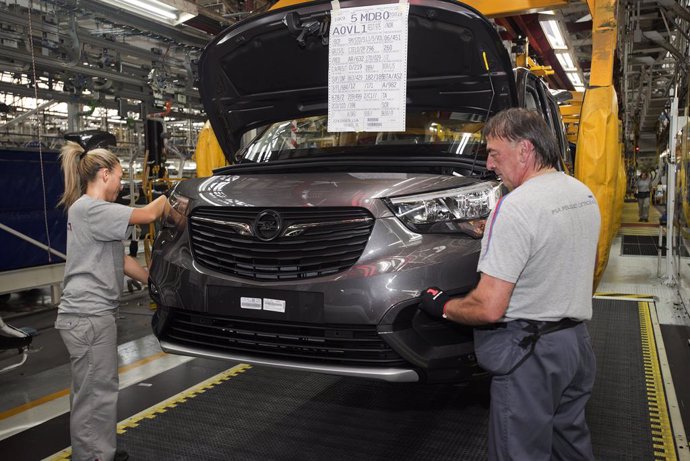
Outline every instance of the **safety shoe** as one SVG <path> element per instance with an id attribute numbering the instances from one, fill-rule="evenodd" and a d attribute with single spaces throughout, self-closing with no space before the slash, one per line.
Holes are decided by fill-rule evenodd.
<path id="1" fill-rule="evenodd" d="M 124 450 L 116 450 L 114 458 L 114 461 L 127 461 L 129 458 L 129 454 Z"/>

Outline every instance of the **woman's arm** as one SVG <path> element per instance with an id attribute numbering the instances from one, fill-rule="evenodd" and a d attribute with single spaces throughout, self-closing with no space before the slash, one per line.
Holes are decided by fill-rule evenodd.
<path id="1" fill-rule="evenodd" d="M 124 262 L 124 272 L 127 276 L 144 284 L 148 284 L 148 271 L 138 263 L 138 261 L 132 257 L 126 254 Z"/>
<path id="2" fill-rule="evenodd" d="M 129 224 L 148 224 L 163 216 L 167 215 L 170 209 L 169 202 L 165 196 L 161 196 L 152 202 L 141 208 L 135 208 L 130 217 Z"/>

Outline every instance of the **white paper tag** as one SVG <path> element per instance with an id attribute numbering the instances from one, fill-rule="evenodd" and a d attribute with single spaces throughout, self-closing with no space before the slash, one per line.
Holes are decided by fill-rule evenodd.
<path id="1" fill-rule="evenodd" d="M 263 303 L 263 310 L 283 313 L 285 312 L 286 302 L 283 300 L 264 298 Z"/>
<path id="2" fill-rule="evenodd" d="M 390 4 L 332 10 L 329 39 L 328 132 L 352 132 L 405 131 L 409 3 L 401 4 Z"/>
<path id="3" fill-rule="evenodd" d="M 245 309 L 262 310 L 262 298 L 240 297 L 241 304 L 241 308 Z"/>

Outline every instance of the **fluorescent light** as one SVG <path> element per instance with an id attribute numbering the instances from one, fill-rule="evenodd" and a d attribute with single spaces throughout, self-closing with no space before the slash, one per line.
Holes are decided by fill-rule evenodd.
<path id="1" fill-rule="evenodd" d="M 560 52 L 555 54 L 564 71 L 576 71 L 577 69 L 569 52 Z"/>
<path id="2" fill-rule="evenodd" d="M 198 9 L 196 5 L 186 0 L 174 0 L 174 6 L 158 0 L 99 0 L 102 2 L 125 10 L 143 17 L 172 25 L 177 25 L 190 19 L 198 15 Z"/>
<path id="3" fill-rule="evenodd" d="M 563 34 L 561 30 L 559 21 L 555 20 L 547 20 L 545 21 L 540 21 L 540 24 L 547 39 L 553 50 L 564 50 L 568 49 L 566 42 L 565 42 Z"/>
<path id="4" fill-rule="evenodd" d="M 579 92 L 583 92 L 585 91 L 585 87 L 583 86 L 575 86 L 575 91 Z"/>
<path id="5" fill-rule="evenodd" d="M 579 74 L 575 72 L 568 72 L 567 75 L 573 85 L 573 86 L 580 87 L 584 86 L 584 85 L 581 78 Z"/>

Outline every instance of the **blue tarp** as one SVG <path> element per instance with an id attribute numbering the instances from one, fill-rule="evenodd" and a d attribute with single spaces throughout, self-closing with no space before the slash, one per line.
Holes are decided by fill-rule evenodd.
<path id="1" fill-rule="evenodd" d="M 38 152 L 33 150 L 0 150 L 0 223 L 1 223 L 48 246 L 44 210 L 44 204 L 40 157 Z M 58 160 L 58 151 L 43 151 L 43 169 L 45 182 L 48 229 L 51 247 L 64 254 L 66 250 L 66 214 L 62 208 L 57 208 L 57 202 L 64 189 L 63 177 Z M 64 262 L 62 258 L 55 255 L 48 256 L 48 252 L 5 231 L 0 228 L 0 271 L 4 271 Z"/>

